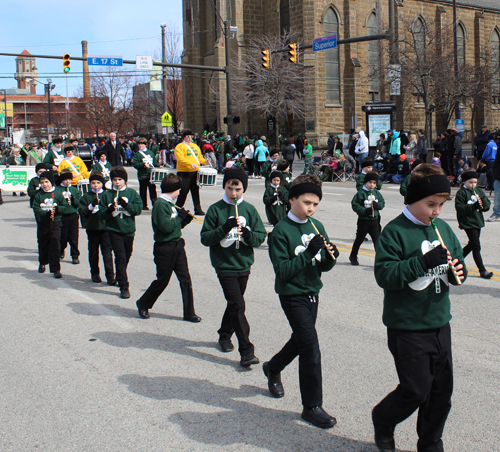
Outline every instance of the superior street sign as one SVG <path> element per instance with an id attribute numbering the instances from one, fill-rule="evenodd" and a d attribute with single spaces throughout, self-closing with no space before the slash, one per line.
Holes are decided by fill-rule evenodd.
<path id="1" fill-rule="evenodd" d="M 88 65 L 101 66 L 112 66 L 114 67 L 123 66 L 123 56 L 113 56 L 93 55 L 89 55 L 87 58 Z"/>
<path id="2" fill-rule="evenodd" d="M 337 35 L 333 35 L 325 37 L 319 38 L 313 40 L 312 49 L 314 52 L 319 51 L 325 50 L 333 48 L 337 48 Z"/>

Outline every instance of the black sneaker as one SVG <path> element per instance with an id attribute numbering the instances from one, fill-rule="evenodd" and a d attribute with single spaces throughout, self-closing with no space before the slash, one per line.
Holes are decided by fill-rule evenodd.
<path id="1" fill-rule="evenodd" d="M 108 281 L 107 279 L 107 284 L 111 286 L 115 286 L 119 283 L 115 280 L 117 279 L 109 279 Z"/>
<path id="2" fill-rule="evenodd" d="M 318 407 L 308 408 L 304 407 L 301 417 L 306 421 L 318 427 L 323 429 L 332 428 L 337 423 L 336 419 L 328 414 L 321 406 L 316 406 Z"/>
<path id="3" fill-rule="evenodd" d="M 353 256 L 349 256 L 349 260 L 351 264 L 351 265 L 356 266 L 360 265 L 359 264 L 359 262 L 357 258 L 358 257 Z"/>
<path id="4" fill-rule="evenodd" d="M 121 288 L 120 291 L 120 298 L 125 299 L 127 299 L 131 297 L 130 293 L 128 288 Z"/>
<path id="5" fill-rule="evenodd" d="M 229 340 L 225 340 L 219 339 L 219 344 L 221 351 L 226 353 L 234 350 L 234 347 L 231 341 Z"/>
<path id="6" fill-rule="evenodd" d="M 395 446 L 394 435 L 383 431 L 381 428 L 374 426 L 375 431 L 375 435 L 374 440 L 379 452 L 395 452 Z"/>
<path id="7" fill-rule="evenodd" d="M 38 269 L 38 273 L 45 273 L 46 269 L 46 266 L 41 264 L 40 264 Z"/>
<path id="8" fill-rule="evenodd" d="M 259 364 L 260 362 L 260 360 L 252 353 L 253 354 L 246 355 L 241 357 L 240 364 L 240 365 L 244 367 L 248 367 L 254 364 Z"/>
<path id="9" fill-rule="evenodd" d="M 98 275 L 93 275 L 91 276 L 92 282 L 96 283 L 100 283 L 102 281 L 100 276 Z"/>
<path id="10" fill-rule="evenodd" d="M 493 276 L 493 272 L 489 272 L 486 270 L 480 273 L 480 277 L 486 279 L 491 279 Z"/>
<path id="11" fill-rule="evenodd" d="M 60 271 L 56 271 L 55 273 L 54 271 L 54 278 L 58 279 L 62 278 L 62 275 Z"/>
<path id="12" fill-rule="evenodd" d="M 72 257 L 72 264 L 76 265 L 79 264 L 80 264 L 79 258 L 78 257 L 74 257 L 73 259 Z"/>
<path id="13" fill-rule="evenodd" d="M 60 255 L 60 260 L 63 260 L 65 256 L 65 252 L 63 251 Z"/>
<path id="14" fill-rule="evenodd" d="M 144 319 L 149 319 L 150 317 L 148 310 L 149 309 L 143 308 L 140 306 L 138 301 L 137 300 L 136 304 L 138 311 L 140 317 Z"/>

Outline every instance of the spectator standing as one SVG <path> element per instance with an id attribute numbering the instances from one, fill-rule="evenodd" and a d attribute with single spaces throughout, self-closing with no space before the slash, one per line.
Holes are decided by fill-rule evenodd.
<path id="1" fill-rule="evenodd" d="M 481 129 L 481 133 L 478 134 L 475 140 L 477 148 L 476 155 L 478 159 L 478 160 L 482 158 L 484 152 L 487 146 L 489 141 L 489 137 L 490 133 L 486 125 L 483 125 Z"/>

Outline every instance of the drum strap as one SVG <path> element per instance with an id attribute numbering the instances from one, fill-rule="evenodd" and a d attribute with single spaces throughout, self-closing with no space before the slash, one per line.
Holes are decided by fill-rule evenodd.
<path id="1" fill-rule="evenodd" d="M 193 157 L 194 157 L 197 162 L 198 166 L 201 166 L 201 164 L 199 160 L 196 155 L 196 152 L 189 144 L 185 143 L 184 144 L 191 149 Z"/>
<path id="2" fill-rule="evenodd" d="M 54 159 L 53 157 L 54 162 L 62 162 L 63 158 L 62 160 L 61 155 L 58 154 L 58 153 L 53 150 L 52 151 L 53 155 L 54 153 Z"/>
<path id="3" fill-rule="evenodd" d="M 80 176 L 80 173 L 71 161 L 69 160 L 63 159 L 66 160 L 71 167 L 74 172 L 79 176 Z"/>
<path id="4" fill-rule="evenodd" d="M 139 150 L 139 154 L 140 152 L 141 154 L 144 158 L 149 158 L 147 159 L 152 158 L 143 152 L 144 151 Z"/>

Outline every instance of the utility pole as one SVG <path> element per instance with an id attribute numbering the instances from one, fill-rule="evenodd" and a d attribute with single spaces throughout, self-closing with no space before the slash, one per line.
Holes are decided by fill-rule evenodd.
<path id="1" fill-rule="evenodd" d="M 230 70 L 230 24 L 228 21 L 224 21 L 225 50 L 225 63 L 226 65 L 225 69 L 226 77 L 226 98 L 227 117 L 228 135 L 233 136 L 233 127 L 232 104 L 231 75 Z"/>
<path id="2" fill-rule="evenodd" d="M 167 80 L 167 70 L 166 66 L 163 66 L 162 71 L 162 77 L 163 99 L 163 110 L 162 115 L 168 111 L 168 103 Z M 165 31 L 166 25 L 165 23 L 161 23 L 162 37 L 162 63 L 166 64 L 166 35 Z M 168 141 L 168 127 L 167 129 L 167 143 Z"/>
<path id="3" fill-rule="evenodd" d="M 391 66 L 396 64 L 395 43 L 395 4 L 394 0 L 389 0 L 389 6 L 388 10 L 389 14 L 389 56 L 390 60 L 389 61 Z M 396 128 L 395 119 L 395 111 L 391 111 L 391 128 Z M 390 101 L 394 103 L 396 102 L 396 96 L 390 94 Z"/>
<path id="4" fill-rule="evenodd" d="M 457 17 L 456 4 L 456 0 L 453 0 L 453 27 L 454 49 L 454 67 L 455 79 L 458 80 L 458 50 L 457 27 Z M 455 115 L 456 119 L 460 119 L 460 107 L 458 99 L 455 104 Z"/>

